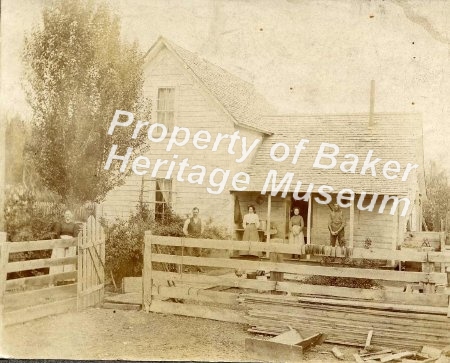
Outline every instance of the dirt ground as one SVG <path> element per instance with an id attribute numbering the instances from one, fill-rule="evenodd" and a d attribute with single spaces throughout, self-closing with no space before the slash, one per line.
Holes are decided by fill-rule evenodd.
<path id="1" fill-rule="evenodd" d="M 215 321 L 204 319 L 153 313 L 148 314 L 142 311 L 129 311 L 95 308 L 91 308 L 81 312 L 76 312 L 47 317 L 26 323 L 5 328 L 1 343 L 1 356 L 18 358 L 65 359 L 117 359 L 140 360 L 185 360 L 208 361 L 256 361 L 245 353 L 245 338 L 257 336 L 247 332 L 245 325 Z M 303 359 L 312 362 L 329 362 L 338 361 L 330 352 L 332 345 L 324 344 L 306 352 Z M 348 361 L 353 361 L 352 354 L 356 352 L 356 348 L 338 346 Z"/>

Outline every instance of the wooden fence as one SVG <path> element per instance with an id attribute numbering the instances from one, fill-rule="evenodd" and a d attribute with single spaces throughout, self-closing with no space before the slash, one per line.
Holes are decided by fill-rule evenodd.
<path id="1" fill-rule="evenodd" d="M 209 240 L 155 236 L 147 232 L 145 238 L 143 285 L 143 304 L 146 311 L 176 314 L 251 324 L 263 323 L 283 329 L 291 324 L 300 328 L 307 322 L 322 330 L 329 317 L 327 332 L 332 338 L 339 338 L 337 318 L 341 324 L 345 319 L 345 313 L 358 317 L 373 312 L 374 319 L 362 326 L 376 326 L 376 312 L 388 316 L 393 325 L 385 329 L 395 330 L 398 336 L 408 332 L 413 333 L 417 332 L 417 321 L 411 320 L 411 325 L 405 322 L 406 315 L 427 320 L 429 325 L 440 324 L 437 335 L 442 334 L 436 341 L 450 344 L 450 333 L 441 327 L 450 325 L 450 306 L 449 302 L 450 286 L 450 272 L 441 272 L 435 265 L 450 263 L 450 253 L 443 252 L 354 248 L 349 249 L 325 246 L 310 246 L 306 252 L 320 256 L 345 256 L 349 259 L 412 261 L 422 263 L 422 272 L 393 271 L 373 268 L 337 267 L 296 262 L 279 258 L 283 254 L 303 254 L 300 247 L 282 243 L 247 242 L 224 240 Z M 421 287 L 424 292 L 383 289 L 369 289 L 312 285 L 298 281 L 310 275 L 378 280 L 405 286 Z M 333 312 L 339 316 L 324 315 L 317 321 L 293 319 L 306 305 L 320 307 L 327 311 L 333 305 Z M 229 258 L 223 252 L 221 257 L 210 257 L 220 255 L 216 250 L 229 251 L 238 250 L 253 254 L 264 251 L 271 257 L 254 261 Z M 270 272 L 271 278 L 248 279 L 243 272 L 258 271 Z M 200 257 L 189 255 L 193 247 L 208 251 Z M 359 338 L 348 332 L 343 343 L 351 341 L 358 343 Z M 187 266 L 199 266 L 208 269 L 208 273 L 201 273 Z M 405 341 L 405 346 L 413 346 L 417 341 Z M 387 339 L 378 338 L 379 343 L 389 343 Z M 263 314 L 258 316 L 258 309 L 272 314 Z M 284 311 L 286 319 L 279 319 Z M 279 279 L 279 274 L 284 275 L 284 279 Z M 278 310 L 274 309 L 274 305 L 279 304 Z M 168 270 L 167 266 L 177 267 Z M 274 303 L 273 298 L 279 299 Z"/>
<path id="2" fill-rule="evenodd" d="M 20 242 L 6 242 L 0 243 L 0 315 L 2 319 L 3 326 L 19 323 L 50 315 L 62 313 L 98 304 L 103 299 L 105 250 L 103 230 L 93 216 L 89 218 L 78 238 Z M 78 256 L 55 258 L 43 258 L 28 260 L 11 261 L 12 254 L 35 251 L 48 251 L 57 248 L 69 248 L 78 246 Z M 61 271 L 49 273 L 41 272 L 42 275 L 17 278 L 8 278 L 8 273 L 50 268 L 54 266 L 62 266 Z M 64 266 L 74 266 L 72 269 Z"/>

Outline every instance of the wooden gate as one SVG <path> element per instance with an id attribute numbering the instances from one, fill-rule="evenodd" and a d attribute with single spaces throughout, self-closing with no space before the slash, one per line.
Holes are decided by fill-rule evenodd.
<path id="1" fill-rule="evenodd" d="M 104 267 L 105 261 L 105 235 L 103 229 L 98 221 L 91 215 L 83 226 L 83 230 L 78 242 L 78 275 L 77 279 L 78 283 L 77 288 L 78 294 L 77 307 L 79 311 L 87 307 L 96 305 L 102 302 L 104 297 L 104 287 L 105 271 Z"/>

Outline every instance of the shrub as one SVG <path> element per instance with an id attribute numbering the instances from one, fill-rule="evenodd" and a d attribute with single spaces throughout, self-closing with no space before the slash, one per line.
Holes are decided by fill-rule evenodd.
<path id="1" fill-rule="evenodd" d="M 121 281 L 124 276 L 140 276 L 142 272 L 143 264 L 144 236 L 146 231 L 150 230 L 154 235 L 178 237 L 183 237 L 183 227 L 185 218 L 168 211 L 157 220 L 153 220 L 153 213 L 145 203 L 139 203 L 136 208 L 135 212 L 126 220 L 117 219 L 113 224 L 109 224 L 104 219 L 102 223 L 106 230 L 106 265 L 107 273 L 112 272 L 116 281 Z M 201 238 L 212 239 L 227 239 L 229 236 L 224 228 L 213 225 L 211 220 L 206 222 L 204 234 Z M 179 254 L 179 247 L 167 246 L 155 246 L 153 251 L 157 253 L 174 254 Z M 177 272 L 177 265 L 164 263 L 154 263 L 154 269 Z"/>
<path id="2" fill-rule="evenodd" d="M 35 194 L 25 187 L 21 185 L 9 186 L 6 191 L 5 206 L 4 205 L 6 230 L 9 241 L 15 242 L 19 241 L 42 240 L 51 238 L 51 234 L 54 223 L 60 219 L 62 214 L 63 208 L 62 206 L 50 209 L 45 213 L 35 208 L 36 204 L 36 199 Z"/>

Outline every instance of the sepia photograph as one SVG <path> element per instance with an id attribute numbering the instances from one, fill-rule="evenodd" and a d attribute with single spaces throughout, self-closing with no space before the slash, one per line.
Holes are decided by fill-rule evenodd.
<path id="1" fill-rule="evenodd" d="M 1 0 L 0 203 L 0 358 L 23 359 L 236 362 L 450 362 L 450 0 Z"/>

